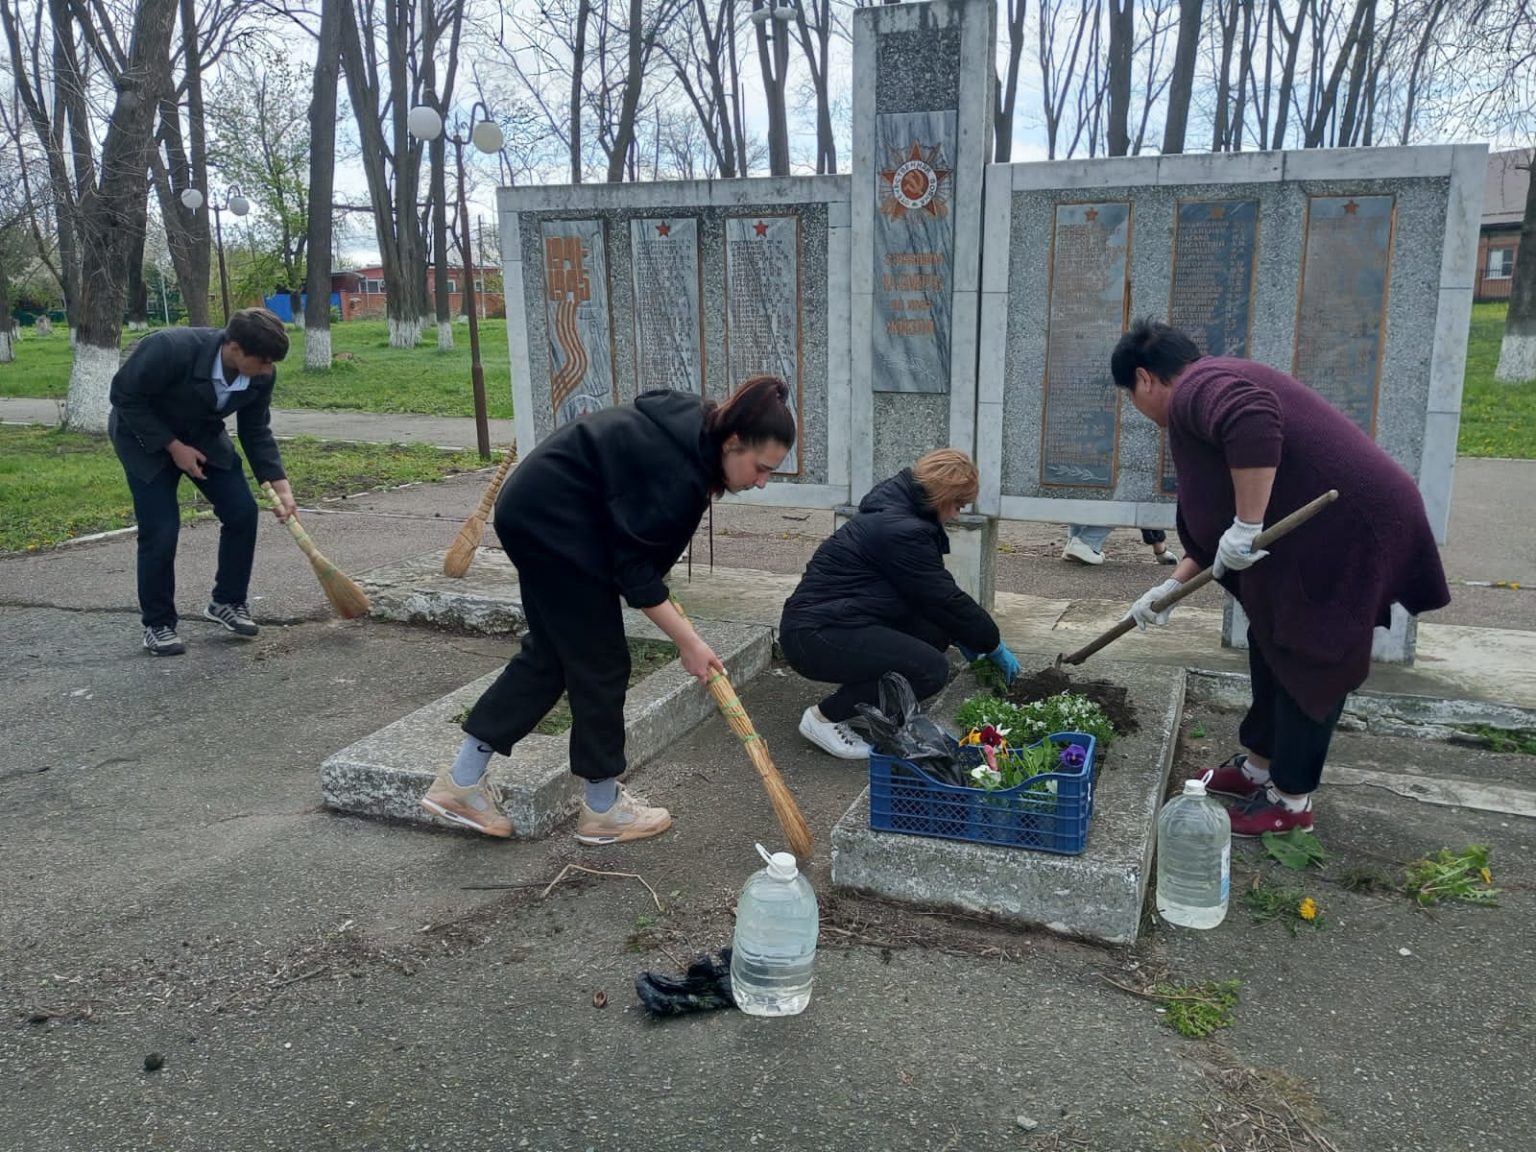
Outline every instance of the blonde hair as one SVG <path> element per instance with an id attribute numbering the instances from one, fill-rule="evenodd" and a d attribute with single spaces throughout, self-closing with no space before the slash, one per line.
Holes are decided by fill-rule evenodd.
<path id="1" fill-rule="evenodd" d="M 974 462 L 964 453 L 951 447 L 930 451 L 919 459 L 912 469 L 913 477 L 923 490 L 930 510 L 936 510 L 944 505 L 952 502 L 962 505 L 973 502 L 979 494 L 979 474 Z"/>

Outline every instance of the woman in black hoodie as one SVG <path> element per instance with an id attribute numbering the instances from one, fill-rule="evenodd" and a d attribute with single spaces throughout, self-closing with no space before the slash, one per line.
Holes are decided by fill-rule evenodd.
<path id="1" fill-rule="evenodd" d="M 1001 640 L 997 626 L 976 601 L 959 588 L 942 561 L 950 546 L 943 524 L 978 496 L 979 480 L 975 464 L 956 449 L 938 449 L 871 490 L 853 517 L 819 547 L 781 616 L 781 647 L 791 668 L 808 679 L 839 684 L 838 690 L 803 713 L 799 732 L 833 756 L 850 759 L 867 758 L 870 747 L 848 727 L 859 703 L 877 703 L 880 676 L 893 671 L 906 676 L 919 700 L 935 695 L 948 679 L 946 651 L 953 642 L 970 658 L 985 652 L 1010 682 L 1020 672 L 1017 661 Z"/>
<path id="2" fill-rule="evenodd" d="M 722 405 L 685 392 L 655 391 L 568 423 L 547 437 L 513 470 L 497 499 L 494 523 L 499 540 L 516 567 L 527 628 L 518 653 L 469 713 L 462 727 L 467 736 L 453 765 L 441 770 L 422 802 L 427 811 L 492 836 L 509 837 L 512 829 L 486 773 L 491 753 L 506 754 L 568 692 L 572 717 L 569 764 L 587 783 L 576 834 L 581 843 L 603 844 L 653 837 L 671 826 L 671 814 L 628 793 L 617 779 L 625 771 L 623 707 L 631 667 L 619 597 L 643 612 L 677 645 L 683 668 L 703 681 L 724 666 L 670 602 L 663 578 L 689 543 L 712 496 L 764 486 L 794 444 L 796 426 L 784 380 L 761 375 L 747 381 Z"/>

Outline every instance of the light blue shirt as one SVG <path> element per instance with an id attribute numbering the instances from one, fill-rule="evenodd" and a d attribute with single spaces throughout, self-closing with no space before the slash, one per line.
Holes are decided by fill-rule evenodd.
<path id="1" fill-rule="evenodd" d="M 227 405 L 230 394 L 246 390 L 250 383 L 250 378 L 242 373 L 232 382 L 226 382 L 222 360 L 222 345 L 216 353 L 212 370 L 212 380 L 216 397 L 216 409 L 222 412 Z"/>

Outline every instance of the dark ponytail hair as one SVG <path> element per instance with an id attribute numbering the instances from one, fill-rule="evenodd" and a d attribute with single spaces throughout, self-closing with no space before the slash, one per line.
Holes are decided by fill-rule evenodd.
<path id="1" fill-rule="evenodd" d="M 712 438 L 722 444 L 735 434 L 745 446 L 755 448 L 771 441 L 793 448 L 797 429 L 795 415 L 789 406 L 790 386 L 780 377 L 769 375 L 758 375 L 745 380 L 729 398 L 720 404 L 705 403 L 705 429 Z"/>

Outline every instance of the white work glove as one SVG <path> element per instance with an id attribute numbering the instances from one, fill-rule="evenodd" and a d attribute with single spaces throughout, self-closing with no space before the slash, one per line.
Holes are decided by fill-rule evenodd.
<path id="1" fill-rule="evenodd" d="M 1154 603 L 1180 587 L 1181 581 L 1170 578 L 1145 593 L 1134 602 L 1125 618 L 1135 620 L 1139 629 L 1144 630 L 1150 624 L 1162 626 L 1167 623 L 1173 609 L 1173 605 L 1161 612 L 1153 612 Z"/>
<path id="2" fill-rule="evenodd" d="M 1234 518 L 1232 525 L 1224 532 L 1219 542 L 1216 557 L 1213 566 L 1213 574 L 1218 580 L 1229 571 L 1242 571 L 1268 555 L 1268 551 L 1256 550 L 1252 545 L 1264 526 Z"/>

